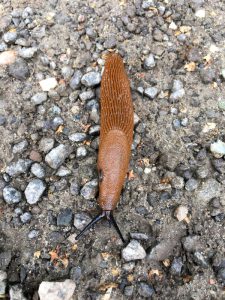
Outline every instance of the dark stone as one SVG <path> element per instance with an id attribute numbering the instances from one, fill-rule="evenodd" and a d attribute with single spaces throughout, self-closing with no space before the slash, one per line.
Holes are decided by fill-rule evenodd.
<path id="1" fill-rule="evenodd" d="M 14 77 L 15 78 L 20 80 L 24 80 L 29 77 L 29 69 L 27 63 L 22 59 L 20 58 L 16 60 L 16 62 L 10 65 L 8 71 L 10 76 Z"/>
<path id="2" fill-rule="evenodd" d="M 72 221 L 73 214 L 71 209 L 69 208 L 65 208 L 67 209 L 62 209 L 58 215 L 57 218 L 57 226 L 70 226 Z"/>

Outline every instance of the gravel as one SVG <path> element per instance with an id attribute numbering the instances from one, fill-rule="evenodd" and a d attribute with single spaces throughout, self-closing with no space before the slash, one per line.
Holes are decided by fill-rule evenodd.
<path id="1" fill-rule="evenodd" d="M 97 85 L 100 84 L 101 80 L 101 76 L 100 73 L 96 72 L 90 72 L 82 76 L 81 81 L 81 83 L 87 87 L 92 87 Z"/>
<path id="2" fill-rule="evenodd" d="M 6 285 L 7 273 L 3 271 L 0 270 L 0 297 L 1 295 L 3 299 L 3 295 L 7 294 L 6 293 Z"/>
<path id="3" fill-rule="evenodd" d="M 132 240 L 122 251 L 122 257 L 125 261 L 140 260 L 145 258 L 146 257 L 146 253 L 144 249 L 138 241 L 134 240 Z"/>
<path id="4" fill-rule="evenodd" d="M 155 87 L 150 87 L 146 89 L 145 88 L 144 93 L 148 98 L 153 99 L 157 96 L 158 92 L 158 89 Z"/>
<path id="5" fill-rule="evenodd" d="M 46 153 L 48 152 L 53 148 L 54 144 L 54 139 L 52 138 L 42 138 L 39 143 L 39 150 L 44 152 Z"/>
<path id="6" fill-rule="evenodd" d="M 46 101 L 47 99 L 47 93 L 43 92 L 39 92 L 32 96 L 31 101 L 34 105 L 38 105 Z"/>
<path id="7" fill-rule="evenodd" d="M 77 158 L 82 158 L 86 156 L 87 154 L 87 149 L 83 146 L 81 146 L 77 148 L 76 155 Z"/>
<path id="8" fill-rule="evenodd" d="M 7 204 L 15 204 L 20 202 L 22 198 L 21 192 L 14 188 L 15 187 L 10 186 L 6 186 L 5 188 L 4 186 L 3 193 L 3 198 Z"/>
<path id="9" fill-rule="evenodd" d="M 73 75 L 70 81 L 70 85 L 71 89 L 73 89 L 74 90 L 79 88 L 81 84 L 81 82 L 82 74 L 80 70 L 76 70 Z"/>
<path id="10" fill-rule="evenodd" d="M 15 177 L 21 174 L 26 173 L 32 162 L 28 159 L 20 159 L 16 162 L 14 162 L 9 165 L 6 169 L 6 174 L 7 172 L 10 176 Z"/>
<path id="11" fill-rule="evenodd" d="M 37 51 L 37 48 L 35 47 L 31 47 L 27 48 L 23 48 L 19 49 L 18 53 L 20 57 L 25 58 L 23 59 L 28 59 L 32 58 Z"/>
<path id="12" fill-rule="evenodd" d="M 23 152 L 27 149 L 28 145 L 28 144 L 27 140 L 24 140 L 18 143 L 13 146 L 12 151 L 15 155 L 17 153 L 21 153 Z"/>
<path id="13" fill-rule="evenodd" d="M 38 179 L 34 179 L 30 181 L 25 190 L 25 195 L 26 199 L 29 204 L 36 204 L 40 199 L 42 195 L 46 188 L 46 186 L 44 182 L 42 180 Z"/>
<path id="14" fill-rule="evenodd" d="M 70 226 L 72 222 L 73 214 L 71 209 L 70 208 L 66 208 L 61 210 L 57 217 L 57 226 Z"/>
<path id="15" fill-rule="evenodd" d="M 82 230 L 91 220 L 91 219 L 87 214 L 83 213 L 75 213 L 74 218 L 74 224 L 75 228 L 79 229 L 77 230 Z"/>
<path id="16" fill-rule="evenodd" d="M 196 191 L 196 199 L 194 199 L 193 203 L 194 205 L 205 206 L 211 199 L 215 197 L 219 197 L 221 192 L 221 184 L 214 179 L 207 179 Z"/>
<path id="17" fill-rule="evenodd" d="M 45 157 L 45 161 L 51 168 L 56 169 L 62 164 L 64 163 L 65 159 L 69 156 L 71 151 L 69 146 L 61 144 L 51 150 Z"/>
<path id="18" fill-rule="evenodd" d="M 87 200 L 95 198 L 96 195 L 98 190 L 98 180 L 96 179 L 94 179 L 90 181 L 85 184 L 82 188 L 80 192 L 81 196 L 85 199 Z"/>
<path id="19" fill-rule="evenodd" d="M 31 170 L 32 174 L 39 178 L 44 178 L 45 176 L 45 171 L 43 167 L 38 163 L 34 163 L 31 168 Z"/>
<path id="20" fill-rule="evenodd" d="M 74 133 L 72 134 L 71 134 L 68 136 L 70 141 L 75 142 L 81 142 L 85 140 L 87 135 L 84 133 Z"/>
<path id="21" fill-rule="evenodd" d="M 144 298 L 148 298 L 152 297 L 153 293 L 154 295 L 154 290 L 152 286 L 144 282 L 141 282 L 138 287 L 138 294 Z"/>
<path id="22" fill-rule="evenodd" d="M 156 65 L 155 61 L 154 56 L 155 55 L 151 54 L 146 58 L 145 57 L 144 64 L 144 68 L 147 70 L 153 69 Z"/>
<path id="23" fill-rule="evenodd" d="M 52 299 L 57 300 L 70 300 L 72 297 L 76 287 L 76 283 L 69 279 L 66 279 L 66 280 L 59 282 L 53 282 L 43 281 L 40 285 L 38 291 L 38 295 L 39 293 L 40 300 Z"/>
<path id="24" fill-rule="evenodd" d="M 28 66 L 26 62 L 22 58 L 18 58 L 14 63 L 10 65 L 8 71 L 9 71 L 9 75 L 17 79 L 22 81 L 28 78 L 30 74 Z"/>
<path id="25" fill-rule="evenodd" d="M 20 215 L 20 219 L 23 224 L 29 223 L 32 217 L 32 214 L 30 212 L 26 212 Z"/>

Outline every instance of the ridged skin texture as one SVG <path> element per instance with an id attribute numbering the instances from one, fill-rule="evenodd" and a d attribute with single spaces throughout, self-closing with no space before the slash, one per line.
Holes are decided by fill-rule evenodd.
<path id="1" fill-rule="evenodd" d="M 133 106 L 132 102 L 129 82 L 122 59 L 119 55 L 114 53 L 115 54 L 109 54 L 106 61 L 101 83 L 101 118 L 100 141 L 98 159 L 99 183 L 99 204 L 102 210 L 113 210 L 117 205 L 128 168 L 130 158 L 131 146 L 133 138 Z"/>

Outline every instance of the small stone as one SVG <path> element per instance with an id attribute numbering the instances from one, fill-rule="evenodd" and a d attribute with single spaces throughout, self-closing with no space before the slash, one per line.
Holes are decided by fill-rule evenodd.
<path id="1" fill-rule="evenodd" d="M 136 126 L 140 121 L 140 120 L 139 116 L 135 113 L 134 114 L 134 126 Z"/>
<path id="2" fill-rule="evenodd" d="M 91 90 L 87 90 L 89 91 L 86 91 L 80 94 L 79 97 L 82 101 L 86 101 L 92 99 L 94 96 L 94 92 Z"/>
<path id="3" fill-rule="evenodd" d="M 0 115 L 0 126 L 4 125 L 6 122 L 6 117 L 2 115 Z"/>
<path id="4" fill-rule="evenodd" d="M 29 157 L 32 161 L 41 162 L 42 161 L 42 157 L 40 153 L 34 150 L 33 149 L 30 153 Z"/>
<path id="5" fill-rule="evenodd" d="M 195 16 L 198 18 L 205 18 L 205 9 L 199 9 L 195 12 Z"/>
<path id="6" fill-rule="evenodd" d="M 47 99 L 47 93 L 43 92 L 39 92 L 32 96 L 31 101 L 34 105 L 38 105 L 46 101 Z"/>
<path id="7" fill-rule="evenodd" d="M 182 269 L 183 265 L 182 258 L 180 257 L 176 258 L 174 258 L 172 264 L 171 263 L 170 273 L 173 275 L 180 276 L 181 274 Z"/>
<path id="8" fill-rule="evenodd" d="M 100 126 L 98 125 L 94 125 L 96 126 L 91 126 L 89 130 L 89 134 L 95 136 L 99 134 L 100 130 Z"/>
<path id="9" fill-rule="evenodd" d="M 29 223 L 32 217 L 32 216 L 30 212 L 26 212 L 21 215 L 20 216 L 20 220 L 21 220 L 23 224 Z"/>
<path id="10" fill-rule="evenodd" d="M 44 178 L 45 174 L 45 171 L 43 167 L 38 163 L 34 163 L 31 168 L 31 170 L 32 174 L 39 178 Z"/>
<path id="11" fill-rule="evenodd" d="M 14 211 L 17 216 L 21 215 L 23 212 L 21 208 L 17 207 Z"/>
<path id="12" fill-rule="evenodd" d="M 3 40 L 8 44 L 8 43 L 11 44 L 15 42 L 17 38 L 17 32 L 15 31 L 8 31 L 10 32 L 6 32 L 3 36 Z"/>
<path id="13" fill-rule="evenodd" d="M 0 54 L 0 65 L 9 65 L 15 62 L 16 60 L 16 56 L 17 56 L 15 51 L 13 50 L 8 50 L 10 51 L 5 51 L 1 53 Z M 0 50 L 1 52 L 1 48 Z"/>
<path id="14" fill-rule="evenodd" d="M 27 300 L 27 299 L 24 295 L 22 289 L 20 285 L 13 285 L 12 287 L 11 285 L 9 292 L 10 300 Z"/>
<path id="15" fill-rule="evenodd" d="M 93 107 L 90 114 L 90 118 L 93 122 L 94 120 L 94 123 L 98 124 L 99 122 L 99 118 L 100 120 L 99 115 L 98 109 L 97 109 L 94 107 Z"/>
<path id="16" fill-rule="evenodd" d="M 104 43 L 104 47 L 107 49 L 111 49 L 115 47 L 116 47 L 117 43 L 117 41 L 115 35 L 109 35 L 109 36 Z"/>
<path id="17" fill-rule="evenodd" d="M 181 124 L 184 128 L 185 127 L 188 125 L 188 118 L 185 118 L 181 120 Z"/>
<path id="18" fill-rule="evenodd" d="M 58 84 L 57 80 L 53 77 L 49 78 L 48 78 L 40 81 L 39 83 L 41 87 L 42 90 L 45 91 L 50 91 L 50 90 L 55 88 Z"/>
<path id="19" fill-rule="evenodd" d="M 32 162 L 31 160 L 27 159 L 20 159 L 16 162 L 14 162 L 9 165 L 6 169 L 6 173 L 13 177 L 15 177 L 23 173 L 26 173 Z"/>
<path id="20" fill-rule="evenodd" d="M 73 267 L 70 272 L 70 279 L 71 279 L 76 282 L 80 279 L 82 275 L 82 271 L 80 267 L 79 266 L 77 267 Z M 74 244 L 74 238 L 72 243 Z"/>
<path id="21" fill-rule="evenodd" d="M 155 29 L 153 32 L 153 37 L 155 41 L 157 41 L 162 42 L 164 37 L 164 35 L 162 31 L 158 29 Z"/>
<path id="22" fill-rule="evenodd" d="M 56 130 L 59 126 L 64 124 L 64 121 L 61 117 L 57 116 L 52 120 L 51 124 L 52 123 L 51 125 L 52 129 Z"/>
<path id="23" fill-rule="evenodd" d="M 223 69 L 221 70 L 221 74 L 223 78 L 224 80 L 225 78 L 225 69 Z"/>
<path id="24" fill-rule="evenodd" d="M 12 254 L 10 250 L 8 251 L 0 252 L 0 267 L 2 271 L 5 271 L 9 265 L 11 261 L 12 257 Z"/>
<path id="25" fill-rule="evenodd" d="M 131 297 L 132 296 L 134 291 L 134 287 L 132 286 L 126 286 L 124 289 L 124 295 L 128 297 Z"/>
<path id="26" fill-rule="evenodd" d="M 75 142 L 81 142 L 85 140 L 86 138 L 86 134 L 84 133 L 72 133 L 74 134 L 70 134 L 68 137 L 70 141 Z"/>
<path id="27" fill-rule="evenodd" d="M 10 65 L 8 71 L 10 76 L 14 77 L 15 78 L 20 80 L 24 80 L 29 77 L 29 69 L 27 64 L 22 58 L 18 58 L 14 63 Z"/>
<path id="28" fill-rule="evenodd" d="M 220 196 L 221 188 L 221 184 L 214 179 L 210 178 L 212 179 L 207 179 L 200 187 L 196 192 L 196 196 L 194 200 L 193 199 L 193 204 L 197 204 L 201 206 L 207 205 L 209 201 L 213 198 L 218 197 Z"/>
<path id="29" fill-rule="evenodd" d="M 18 51 L 19 56 L 25 59 L 29 59 L 32 58 L 37 51 L 37 48 L 35 47 L 32 47 L 28 48 L 23 48 L 19 49 L 19 53 Z"/>
<path id="30" fill-rule="evenodd" d="M 3 199 L 4 199 L 6 203 L 11 204 L 19 203 L 20 202 L 22 197 L 20 192 L 14 188 L 10 186 L 6 186 L 5 188 L 4 186 L 3 193 Z"/>
<path id="31" fill-rule="evenodd" d="M 188 214 L 188 208 L 185 206 L 180 205 L 177 209 L 176 209 L 174 214 L 176 218 L 177 218 L 179 222 L 184 220 L 186 218 Z"/>
<path id="32" fill-rule="evenodd" d="M 191 62 L 200 62 L 202 57 L 201 53 L 200 53 L 199 49 L 195 48 L 191 48 L 188 54 L 188 60 Z"/>
<path id="33" fill-rule="evenodd" d="M 61 210 L 57 217 L 57 226 L 70 226 L 72 221 L 73 214 L 71 209 L 69 208 L 64 208 L 66 209 L 61 209 Z"/>
<path id="34" fill-rule="evenodd" d="M 185 94 L 185 90 L 184 89 L 180 89 L 180 90 L 173 92 L 170 96 L 170 101 L 173 103 L 177 102 L 179 99 L 183 98 Z"/>
<path id="35" fill-rule="evenodd" d="M 190 192 L 196 190 L 198 186 L 198 181 L 195 179 L 191 178 L 186 182 L 185 187 L 185 189 Z"/>
<path id="36" fill-rule="evenodd" d="M 181 124 L 179 119 L 175 119 L 174 121 L 173 119 L 173 125 L 175 129 L 177 129 L 181 127 Z"/>
<path id="37" fill-rule="evenodd" d="M 208 68 L 206 69 L 201 69 L 200 73 L 200 77 L 201 77 L 203 83 L 208 84 L 214 81 L 216 77 L 216 74 L 214 69 Z"/>
<path id="38" fill-rule="evenodd" d="M 217 274 L 217 278 L 219 279 L 219 282 L 223 282 L 224 284 L 225 280 L 225 268 L 220 268 Z"/>
<path id="39" fill-rule="evenodd" d="M 200 266 L 204 268 L 208 268 L 208 263 L 207 261 L 204 257 L 201 252 L 197 251 L 195 252 L 194 253 L 194 261 Z"/>
<path id="40" fill-rule="evenodd" d="M 77 148 L 76 155 L 77 158 L 82 158 L 86 156 L 87 155 L 87 151 L 85 147 L 83 146 L 81 146 Z"/>
<path id="41" fill-rule="evenodd" d="M 220 140 L 219 140 L 216 142 L 211 144 L 210 146 L 210 150 L 214 155 L 215 157 L 219 158 L 223 156 L 224 154 L 225 156 L 225 143 Z"/>
<path id="42" fill-rule="evenodd" d="M 131 231 L 130 235 L 132 239 L 139 240 L 148 240 L 149 238 L 147 234 L 141 233 L 132 233 Z"/>
<path id="43" fill-rule="evenodd" d="M 137 88 L 138 93 L 142 95 L 144 94 L 144 88 L 140 86 L 140 87 Z"/>
<path id="44" fill-rule="evenodd" d="M 7 273 L 3 271 L 0 270 L 0 298 L 3 298 L 4 300 L 4 296 L 6 293 L 6 285 Z"/>
<path id="45" fill-rule="evenodd" d="M 71 150 L 69 149 L 71 148 L 66 145 L 60 144 L 60 145 L 54 148 L 45 156 L 45 160 L 51 168 L 56 169 L 61 165 L 70 154 Z"/>
<path id="46" fill-rule="evenodd" d="M 27 140 L 24 140 L 14 145 L 12 151 L 15 155 L 17 153 L 21 153 L 23 152 L 27 149 L 28 145 L 28 144 Z"/>
<path id="47" fill-rule="evenodd" d="M 86 74 L 81 78 L 82 85 L 83 84 L 88 87 L 90 87 L 98 85 L 101 81 L 101 77 L 100 73 L 96 72 L 90 72 Z"/>
<path id="48" fill-rule="evenodd" d="M 74 224 L 75 228 L 77 228 L 79 230 L 85 229 L 84 228 L 88 223 L 90 223 L 91 219 L 87 214 L 83 213 L 76 213 L 74 216 Z"/>
<path id="49" fill-rule="evenodd" d="M 218 108 L 223 111 L 225 111 L 225 101 L 220 100 L 219 102 L 218 100 Z"/>
<path id="50" fill-rule="evenodd" d="M 73 180 L 70 184 L 70 193 L 75 196 L 79 195 L 80 190 L 80 186 L 78 182 L 75 180 Z"/>
<path id="51" fill-rule="evenodd" d="M 169 29 L 176 30 L 177 30 L 178 27 L 177 26 L 175 22 L 173 21 L 172 21 L 169 26 Z"/>
<path id="52" fill-rule="evenodd" d="M 73 74 L 73 69 L 69 66 L 64 66 L 61 71 L 62 75 L 65 80 L 69 80 Z"/>
<path id="53" fill-rule="evenodd" d="M 81 83 L 82 74 L 80 70 L 76 70 L 73 75 L 73 76 L 70 81 L 70 86 L 72 90 L 78 89 L 80 87 Z"/>
<path id="54" fill-rule="evenodd" d="M 42 138 L 39 143 L 39 150 L 44 152 L 46 153 L 48 152 L 53 148 L 54 144 L 54 139 L 52 138 Z"/>
<path id="55" fill-rule="evenodd" d="M 67 168 L 63 166 L 60 166 L 56 174 L 58 176 L 62 177 L 67 176 L 71 174 L 71 170 L 70 170 Z"/>
<path id="56" fill-rule="evenodd" d="M 61 191 L 67 188 L 67 180 L 64 178 L 62 178 L 58 181 L 54 182 L 54 186 L 56 191 Z"/>
<path id="57" fill-rule="evenodd" d="M 40 285 L 38 291 L 38 295 L 39 293 L 40 300 L 52 299 L 57 300 L 71 300 L 75 290 L 76 286 L 75 282 L 69 279 L 64 280 L 66 281 L 57 282 L 53 282 L 43 281 Z"/>
<path id="58" fill-rule="evenodd" d="M 156 64 L 155 61 L 154 56 L 155 55 L 151 54 L 146 58 L 145 57 L 144 64 L 144 68 L 147 70 L 152 69 L 154 68 Z"/>
<path id="59" fill-rule="evenodd" d="M 42 180 L 38 179 L 34 179 L 30 181 L 25 190 L 25 195 L 26 199 L 29 204 L 36 204 L 40 199 L 42 195 L 46 188 L 46 186 L 43 182 Z"/>
<path id="60" fill-rule="evenodd" d="M 180 189 L 179 190 L 183 189 L 184 185 L 184 179 L 182 177 L 178 176 L 177 176 L 173 178 L 172 178 L 171 182 L 171 186 L 176 189 Z"/>
<path id="61" fill-rule="evenodd" d="M 80 192 L 81 196 L 85 198 L 86 200 L 93 199 L 94 199 L 97 193 L 98 189 L 98 181 L 95 179 L 94 179 L 90 181 L 85 184 L 82 188 Z"/>
<path id="62" fill-rule="evenodd" d="M 192 252 L 200 250 L 202 246 L 201 247 L 200 236 L 194 235 L 193 236 L 189 236 L 185 237 L 182 239 L 182 243 L 184 248 L 187 252 Z"/>
<path id="63" fill-rule="evenodd" d="M 145 298 L 149 298 L 152 297 L 153 293 L 154 295 L 154 290 L 152 286 L 144 282 L 142 282 L 139 284 L 138 291 L 139 295 Z"/>
<path id="64" fill-rule="evenodd" d="M 145 88 L 144 93 L 148 98 L 153 99 L 157 96 L 158 92 L 158 89 L 155 87 L 150 87 L 146 89 Z"/>
<path id="65" fill-rule="evenodd" d="M 207 165 L 203 165 L 199 167 L 196 171 L 196 173 L 198 177 L 199 178 L 203 179 L 208 177 L 209 173 L 209 166 Z"/>
<path id="66" fill-rule="evenodd" d="M 146 253 L 144 249 L 138 241 L 134 240 L 132 240 L 122 251 L 122 258 L 126 261 L 136 260 L 143 259 L 146 257 Z"/>
<path id="67" fill-rule="evenodd" d="M 34 238 L 38 237 L 39 233 L 39 231 L 37 230 L 31 230 L 28 234 L 28 238 L 30 239 L 34 239 Z"/>

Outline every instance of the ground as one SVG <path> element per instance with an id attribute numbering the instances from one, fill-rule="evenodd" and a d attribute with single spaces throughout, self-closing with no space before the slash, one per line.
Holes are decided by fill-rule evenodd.
<path id="1" fill-rule="evenodd" d="M 47 1 L 3 0 L 0 5 L 0 133 L 2 137 L 0 148 L 0 268 L 8 278 L 2 282 L 6 300 L 15 285 L 26 299 L 38 299 L 38 289 L 41 281 L 61 281 L 69 278 L 76 284 L 73 299 L 181 299 L 188 300 L 225 299 L 225 249 L 224 245 L 225 201 L 225 143 L 224 121 L 225 103 L 225 22 L 224 17 L 225 7 L 223 1 L 201 0 L 180 1 L 102 0 L 97 1 L 51 0 Z M 129 173 L 114 215 L 126 240 L 125 246 L 111 227 L 104 220 L 76 243 L 74 237 L 99 210 L 97 203 L 97 184 L 98 176 L 96 167 L 101 116 L 99 107 L 100 97 L 100 75 L 103 71 L 105 54 L 109 51 L 118 51 L 123 58 L 130 82 L 135 114 L 135 125 Z M 49 90 L 49 82 L 45 90 L 40 84 L 45 78 L 53 78 L 54 89 Z M 222 150 L 213 150 L 212 144 L 221 140 Z M 85 82 L 83 75 L 94 71 L 89 83 Z"/>

